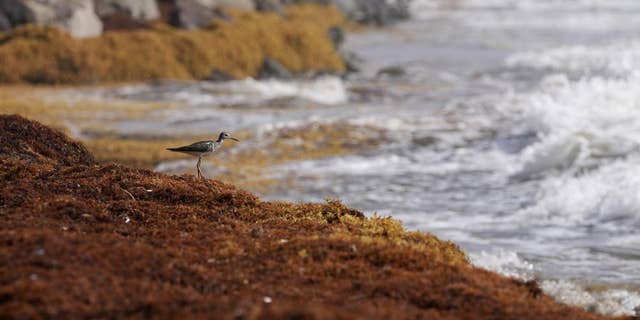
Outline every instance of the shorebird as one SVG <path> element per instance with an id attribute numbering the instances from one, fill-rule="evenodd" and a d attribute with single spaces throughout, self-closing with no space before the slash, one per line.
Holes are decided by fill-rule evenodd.
<path id="1" fill-rule="evenodd" d="M 221 132 L 219 135 L 217 140 L 209 140 L 196 142 L 192 144 L 185 146 L 173 148 L 167 148 L 167 150 L 174 152 L 179 152 L 199 157 L 196 166 L 198 179 L 203 177 L 200 167 L 201 163 L 203 157 L 209 155 L 213 153 L 222 146 L 224 140 L 229 139 L 236 141 L 240 141 L 237 139 L 232 137 L 229 133 L 225 132 Z"/>

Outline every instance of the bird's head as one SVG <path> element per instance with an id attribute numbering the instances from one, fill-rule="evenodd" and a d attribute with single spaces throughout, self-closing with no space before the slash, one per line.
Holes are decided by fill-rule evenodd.
<path id="1" fill-rule="evenodd" d="M 230 139 L 235 141 L 239 141 L 238 139 L 231 137 L 231 135 L 229 133 L 225 132 L 221 132 L 219 136 L 218 141 L 222 141 L 226 139 Z"/>

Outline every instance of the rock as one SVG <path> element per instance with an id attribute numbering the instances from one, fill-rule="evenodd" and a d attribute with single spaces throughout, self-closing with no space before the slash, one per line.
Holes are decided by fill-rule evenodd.
<path id="1" fill-rule="evenodd" d="M 102 17 L 117 14 L 128 16 L 135 19 L 146 20 L 151 20 L 158 19 L 160 16 L 159 8 L 156 0 L 139 0 L 135 1 L 125 0 L 95 0 L 95 10 L 98 16 Z"/>
<path id="2" fill-rule="evenodd" d="M 276 0 L 255 0 L 255 9 L 261 11 L 269 11 L 282 12 L 284 5 L 282 1 Z"/>
<path id="3" fill-rule="evenodd" d="M 27 22 L 34 23 L 40 25 L 46 25 L 53 24 L 57 16 L 68 17 L 70 16 L 73 9 L 66 5 L 60 6 L 50 6 L 42 4 L 35 2 L 30 2 L 26 1 L 28 2 L 23 2 L 29 11 L 28 18 L 32 20 Z"/>
<path id="4" fill-rule="evenodd" d="M 356 53 L 349 51 L 340 50 L 339 53 L 343 60 L 345 64 L 347 73 L 354 73 L 358 72 L 362 70 L 364 66 L 364 60 L 359 56 Z"/>
<path id="5" fill-rule="evenodd" d="M 30 16 L 30 12 L 28 8 L 19 0 L 2 0 L 0 3 L 0 15 L 4 16 L 10 26 L 14 26 L 27 23 L 31 20 Z"/>
<path id="6" fill-rule="evenodd" d="M 202 28 L 210 24 L 215 15 L 211 9 L 194 0 L 176 0 L 178 26 L 188 29 Z"/>
<path id="7" fill-rule="evenodd" d="M 6 31 L 10 30 L 14 26 L 15 26 L 29 22 L 29 9 L 18 0 L 0 0 L 0 31 Z"/>
<path id="8" fill-rule="evenodd" d="M 266 58 L 263 63 L 263 65 L 259 73 L 258 78 L 261 79 L 277 78 L 282 79 L 291 79 L 293 76 L 289 70 L 277 61 L 270 58 Z"/>
<path id="9" fill-rule="evenodd" d="M 95 13 L 92 1 L 89 0 L 85 1 L 75 2 L 79 4 L 77 7 L 71 7 L 68 15 L 61 16 L 57 14 L 54 24 L 67 30 L 73 37 L 80 38 L 95 37 L 101 35 L 103 30 L 103 25 L 101 21 Z"/>
<path id="10" fill-rule="evenodd" d="M 176 0 L 175 3 L 176 8 L 175 13 L 175 21 L 171 21 L 177 26 L 189 29 L 193 29 L 206 27 L 210 25 L 213 19 L 218 18 L 228 19 L 226 15 L 221 9 L 223 7 L 214 5 L 212 0 Z"/>
<path id="11" fill-rule="evenodd" d="M 102 20 L 104 31 L 121 30 L 151 29 L 150 23 L 146 21 L 133 18 L 131 16 L 120 13 L 114 13 L 114 14 L 103 16 Z"/>
<path id="12" fill-rule="evenodd" d="M 401 66 L 389 66 L 381 69 L 377 72 L 376 77 L 377 78 L 381 78 L 385 77 L 392 78 L 398 78 L 406 76 L 407 72 L 405 68 Z"/>
<path id="13" fill-rule="evenodd" d="M 226 72 L 216 68 L 212 71 L 210 75 L 205 78 L 204 80 L 218 82 L 236 80 L 233 76 Z"/>
<path id="14" fill-rule="evenodd" d="M 91 37 L 101 35 L 103 28 L 102 23 L 94 11 L 93 0 L 58 1 L 30 0 L 2 0 L 0 3 L 0 10 L 8 19 L 12 26 L 28 23 L 43 25 L 55 26 L 64 29 L 73 36 L 79 38 Z"/>
<path id="15" fill-rule="evenodd" d="M 4 13 L 0 11 L 0 32 L 4 32 L 7 31 L 11 29 L 11 24 L 8 18 Z"/>
<path id="16" fill-rule="evenodd" d="M 345 38 L 345 34 L 344 30 L 340 27 L 336 26 L 330 28 L 327 32 L 328 37 L 330 38 L 335 48 L 340 48 L 341 46 L 344 42 Z"/>

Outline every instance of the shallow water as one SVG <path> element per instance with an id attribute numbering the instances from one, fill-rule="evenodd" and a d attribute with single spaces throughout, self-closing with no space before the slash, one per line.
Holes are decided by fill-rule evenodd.
<path id="1" fill-rule="evenodd" d="M 638 1 L 580 0 L 570 1 L 498 0 L 436 1 L 414 0 L 414 20 L 390 28 L 351 35 L 346 46 L 366 59 L 364 71 L 345 80 L 334 77 L 295 82 L 247 80 L 221 84 L 205 83 L 165 83 L 81 91 L 84 96 L 170 102 L 181 107 L 164 110 L 167 121 L 119 122 L 113 126 L 122 133 L 191 132 L 249 129 L 258 131 L 313 122 L 337 122 L 382 128 L 389 143 L 363 154 L 291 163 L 275 168 L 274 178 L 293 182 L 293 187 L 276 190 L 265 197 L 298 201 L 321 201 L 327 196 L 337 198 L 370 214 L 391 215 L 402 220 L 408 228 L 429 231 L 462 246 L 477 265 L 515 277 L 541 279 L 543 288 L 559 300 L 613 314 L 629 313 L 640 304 L 640 162 L 640 7 Z M 378 73 L 387 66 L 404 72 Z M 599 290 L 585 290 L 589 286 L 599 286 Z"/>

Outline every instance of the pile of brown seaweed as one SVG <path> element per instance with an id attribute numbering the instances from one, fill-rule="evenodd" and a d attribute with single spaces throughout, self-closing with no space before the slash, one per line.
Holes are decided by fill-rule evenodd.
<path id="1" fill-rule="evenodd" d="M 253 195 L 218 181 L 201 181 L 189 176 L 171 176 L 114 165 L 97 165 L 83 146 L 44 126 L 17 116 L 0 116 L 0 319 L 153 318 L 320 319 L 602 319 L 606 317 L 556 303 L 540 291 L 535 282 L 522 282 L 473 267 L 455 245 L 428 234 L 405 231 L 397 221 L 389 218 L 366 218 L 359 212 L 334 201 L 323 204 L 296 204 L 261 201 Z"/>

